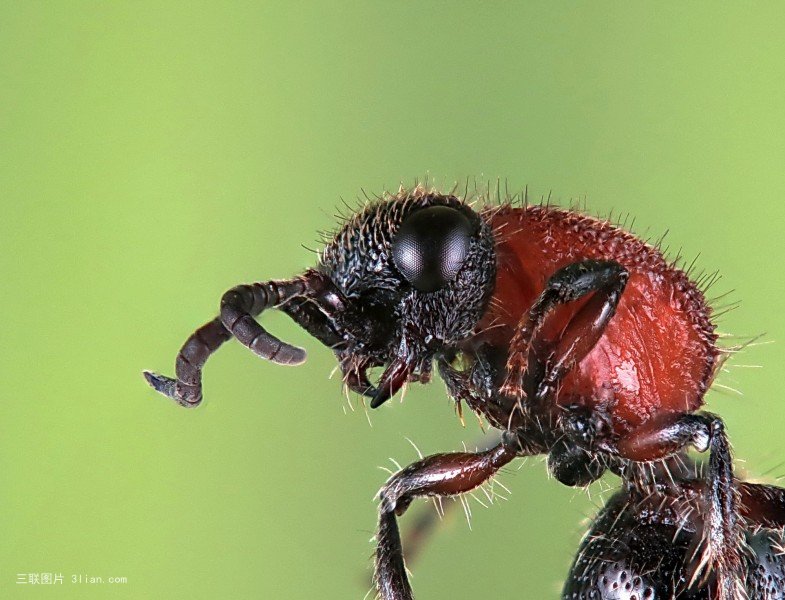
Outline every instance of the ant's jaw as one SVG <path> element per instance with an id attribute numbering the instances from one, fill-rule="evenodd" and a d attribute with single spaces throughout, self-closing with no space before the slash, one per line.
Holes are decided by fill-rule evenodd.
<path id="1" fill-rule="evenodd" d="M 367 360 L 352 366 L 342 365 L 344 383 L 350 390 L 367 397 L 371 398 L 370 407 L 377 408 L 394 396 L 407 382 L 415 382 L 426 383 L 430 381 L 431 375 L 431 359 L 417 361 L 411 354 L 393 358 L 384 371 L 375 386 L 368 377 L 367 370 L 374 364 Z"/>
<path id="2" fill-rule="evenodd" d="M 406 383 L 413 382 L 425 383 L 430 382 L 434 350 L 430 349 L 423 343 L 415 332 L 406 330 L 401 337 L 391 361 L 381 376 L 372 397 L 371 408 L 376 408 L 395 395 Z"/>
<path id="3" fill-rule="evenodd" d="M 398 358 L 389 365 L 380 378 L 377 387 L 370 404 L 371 408 L 377 408 L 397 393 L 409 379 L 414 370 L 412 364 L 404 358 Z"/>

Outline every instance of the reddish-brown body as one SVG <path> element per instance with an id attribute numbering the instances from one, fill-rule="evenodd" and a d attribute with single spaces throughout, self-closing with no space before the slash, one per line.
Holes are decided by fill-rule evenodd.
<path id="1" fill-rule="evenodd" d="M 629 271 L 629 279 L 616 311 L 599 341 L 590 352 L 562 381 L 557 394 L 557 404 L 580 404 L 600 410 L 610 416 L 615 433 L 621 436 L 635 429 L 655 415 L 672 412 L 685 413 L 697 410 L 713 377 L 718 357 L 714 327 L 709 317 L 710 311 L 702 292 L 686 273 L 666 261 L 661 252 L 631 234 L 602 221 L 575 212 L 543 206 L 530 206 L 523 208 L 507 207 L 486 213 L 497 237 L 497 273 L 495 289 L 489 308 L 480 326 L 481 336 L 495 344 L 508 345 L 549 278 L 560 267 L 586 259 L 616 261 Z M 545 336 L 557 340 L 562 329 L 585 302 L 579 301 L 560 307 L 546 325 Z M 522 349 L 510 348 L 513 355 Z"/>

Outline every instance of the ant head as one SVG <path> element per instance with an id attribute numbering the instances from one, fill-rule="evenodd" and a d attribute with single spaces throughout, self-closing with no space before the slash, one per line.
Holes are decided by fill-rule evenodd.
<path id="1" fill-rule="evenodd" d="M 480 319 L 492 291 L 496 267 L 492 232 L 487 223 L 466 204 L 455 196 L 428 192 L 418 187 L 372 204 L 348 220 L 324 250 L 318 271 L 330 281 L 341 298 L 339 310 L 329 316 L 343 339 L 335 346 L 348 386 L 373 398 L 371 405 L 376 407 L 393 395 L 407 380 L 427 380 L 432 357 L 470 335 Z M 373 366 L 388 366 L 376 387 L 369 384 L 364 371 Z"/>

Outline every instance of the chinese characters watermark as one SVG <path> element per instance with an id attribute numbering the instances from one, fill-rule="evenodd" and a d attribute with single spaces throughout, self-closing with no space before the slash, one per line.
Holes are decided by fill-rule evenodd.
<path id="1" fill-rule="evenodd" d="M 66 582 L 73 584 L 128 584 L 128 578 L 124 576 L 111 576 L 107 577 L 83 574 L 71 574 L 66 576 L 61 572 L 32 572 L 28 573 L 16 573 L 16 584 L 23 585 L 62 585 Z"/>

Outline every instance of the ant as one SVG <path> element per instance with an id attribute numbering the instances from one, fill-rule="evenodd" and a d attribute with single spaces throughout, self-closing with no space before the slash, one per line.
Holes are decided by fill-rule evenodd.
<path id="1" fill-rule="evenodd" d="M 144 372 L 150 386 L 184 406 L 195 407 L 202 401 L 201 372 L 207 358 L 232 336 L 265 360 L 291 366 L 304 362 L 306 352 L 271 335 L 254 319 L 266 309 L 278 308 L 335 353 L 347 388 L 369 398 L 372 409 L 380 406 L 409 382 L 428 383 L 434 362 L 460 415 L 463 403 L 501 432 L 501 441 L 489 450 L 430 455 L 395 473 L 381 488 L 375 564 L 375 584 L 382 600 L 406 600 L 414 597 L 406 573 L 397 521 L 416 497 L 458 495 L 479 487 L 515 458 L 545 454 L 551 475 L 568 486 L 586 486 L 609 469 L 630 486 L 629 497 L 658 483 L 640 474 L 667 465 L 690 448 L 709 453 L 709 465 L 695 505 L 707 526 L 700 540 L 703 561 L 719 600 L 734 599 L 742 560 L 738 518 L 740 490 L 733 477 L 730 447 L 721 418 L 698 410 L 724 356 L 717 344 L 710 308 L 699 285 L 652 246 L 608 222 L 548 205 L 506 202 L 474 209 L 463 197 L 418 186 L 379 198 L 345 221 L 322 252 L 317 266 L 294 278 L 236 286 L 221 297 L 220 315 L 191 334 L 176 358 L 176 379 Z M 750 501 L 767 514 L 785 512 L 782 495 L 754 492 Z M 366 373 L 373 367 L 385 367 L 375 384 Z"/>

